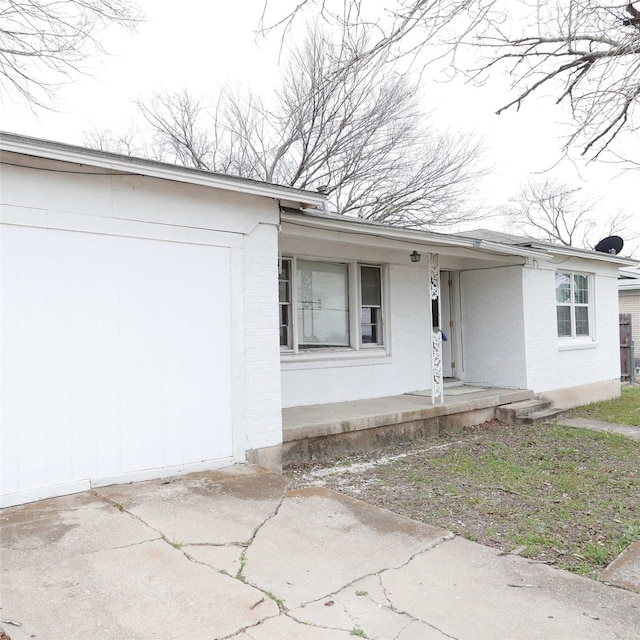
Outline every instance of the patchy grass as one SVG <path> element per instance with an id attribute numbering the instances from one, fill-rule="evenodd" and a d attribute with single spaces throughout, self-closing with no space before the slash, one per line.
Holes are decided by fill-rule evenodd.
<path id="1" fill-rule="evenodd" d="M 266 591 L 265 594 L 268 597 L 278 605 L 278 607 L 282 607 L 284 604 L 284 600 L 276 596 L 270 591 Z"/>
<path id="2" fill-rule="evenodd" d="M 327 486 L 420 521 L 445 528 L 469 539 L 580 573 L 594 577 L 635 539 L 640 538 L 640 513 L 638 509 L 640 490 L 640 443 L 618 435 L 564 427 L 554 424 L 513 427 L 494 421 L 470 429 L 454 440 L 428 441 L 366 455 L 350 456 L 321 464 L 299 465 L 288 470 L 300 487 L 321 478 Z"/>
<path id="3" fill-rule="evenodd" d="M 640 384 L 630 386 L 626 386 L 622 388 L 620 397 L 611 400 L 593 403 L 573 410 L 571 413 L 572 417 L 585 418 L 615 423 L 620 423 L 635 426 L 640 426 Z"/>

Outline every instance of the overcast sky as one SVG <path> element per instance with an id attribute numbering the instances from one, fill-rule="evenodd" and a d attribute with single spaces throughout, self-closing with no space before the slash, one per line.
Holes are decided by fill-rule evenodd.
<path id="1" fill-rule="evenodd" d="M 186 88 L 197 94 L 215 95 L 219 87 L 228 82 L 237 82 L 266 90 L 274 83 L 278 73 L 279 35 L 256 41 L 255 34 L 264 0 L 247 0 L 225 3 L 205 3 L 199 0 L 140 0 L 147 19 L 134 34 L 111 28 L 102 41 L 110 54 L 93 66 L 90 74 L 61 89 L 56 111 L 30 111 L 27 106 L 6 100 L 0 105 L 1 129 L 30 136 L 83 145 L 86 131 L 96 128 L 125 131 L 135 114 L 134 100 L 150 93 Z M 508 77 L 497 78 L 486 88 L 466 86 L 460 81 L 445 83 L 433 71 L 423 75 L 422 83 L 426 109 L 432 112 L 434 124 L 440 127 L 482 132 L 487 146 L 487 161 L 494 169 L 485 181 L 479 198 L 496 207 L 516 192 L 529 175 L 552 168 L 560 156 L 561 138 L 566 131 L 559 121 L 562 116 L 551 99 L 532 101 L 520 111 L 496 116 L 493 112 L 507 101 Z M 636 209 L 637 197 L 632 194 L 639 178 L 637 172 L 620 176 L 618 169 L 599 163 L 575 167 L 564 161 L 561 174 L 574 183 L 579 182 L 594 200 L 601 200 L 599 211 L 602 218 L 621 207 L 628 211 Z M 504 224 L 496 220 L 483 225 L 504 229 Z M 637 226 L 640 232 L 640 211 Z"/>

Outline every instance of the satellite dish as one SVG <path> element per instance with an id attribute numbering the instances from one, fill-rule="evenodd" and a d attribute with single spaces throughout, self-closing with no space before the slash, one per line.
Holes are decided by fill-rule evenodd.
<path id="1" fill-rule="evenodd" d="M 623 239 L 619 236 L 610 236 L 603 239 L 595 246 L 595 251 L 616 255 L 619 254 L 623 247 L 624 243 Z"/>

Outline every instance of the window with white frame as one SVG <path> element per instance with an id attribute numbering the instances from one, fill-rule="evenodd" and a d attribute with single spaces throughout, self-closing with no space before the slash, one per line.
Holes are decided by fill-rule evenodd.
<path id="1" fill-rule="evenodd" d="M 558 336 L 575 338 L 591 336 L 590 319 L 591 313 L 590 276 L 586 274 L 575 273 L 566 271 L 557 271 L 556 276 L 556 293 L 557 327 Z"/>
<path id="2" fill-rule="evenodd" d="M 361 316 L 361 341 L 363 345 L 382 345 L 382 302 L 381 279 L 381 268 L 378 266 L 364 265 L 360 265 Z"/>
<path id="3" fill-rule="evenodd" d="M 288 351 L 346 348 L 357 349 L 383 345 L 383 325 L 382 267 L 378 265 L 367 265 L 348 262 L 335 262 L 286 257 L 280 260 L 279 286 L 280 320 L 280 347 Z"/>

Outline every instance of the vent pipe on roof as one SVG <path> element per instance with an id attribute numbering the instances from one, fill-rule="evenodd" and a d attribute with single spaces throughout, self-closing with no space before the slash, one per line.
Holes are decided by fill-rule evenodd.
<path id="1" fill-rule="evenodd" d="M 327 185 L 322 185 L 317 187 L 317 192 L 325 196 L 322 203 L 322 209 L 323 213 L 330 213 L 329 204 L 327 197 L 329 190 Z"/>

